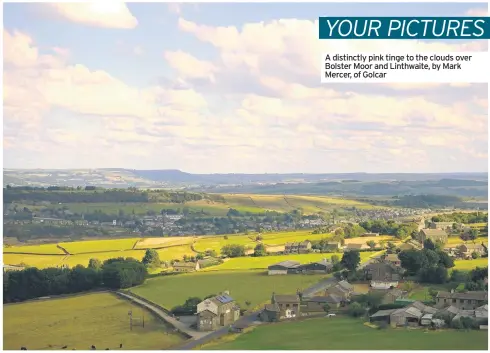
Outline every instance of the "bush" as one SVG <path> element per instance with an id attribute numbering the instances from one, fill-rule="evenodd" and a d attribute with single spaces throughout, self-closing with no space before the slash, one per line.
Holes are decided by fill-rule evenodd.
<path id="1" fill-rule="evenodd" d="M 347 312 L 350 316 L 355 317 L 360 317 L 364 315 L 366 311 L 365 310 L 362 306 L 362 305 L 356 302 L 352 302 L 348 307 Z"/>

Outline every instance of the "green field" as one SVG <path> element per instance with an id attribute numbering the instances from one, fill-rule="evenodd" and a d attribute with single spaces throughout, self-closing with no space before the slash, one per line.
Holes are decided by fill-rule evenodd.
<path id="1" fill-rule="evenodd" d="M 165 349 L 184 341 L 181 337 L 169 332 L 164 323 L 149 313 L 138 307 L 133 306 L 127 301 L 108 293 L 96 293 L 66 298 L 16 304 L 3 305 L 4 318 L 3 325 L 4 350 L 18 350 L 23 346 L 30 350 L 59 349 L 67 344 L 67 349 L 89 350 L 92 344 L 99 350 L 107 348 L 112 349 L 118 349 L 121 342 L 125 350 L 153 349 Z M 133 309 L 133 317 L 137 319 L 142 318 L 144 312 L 145 327 L 133 327 L 133 331 L 129 331 L 128 310 Z"/>
<path id="2" fill-rule="evenodd" d="M 342 253 L 333 254 L 335 253 L 313 253 L 311 254 L 300 254 L 282 255 L 258 257 L 241 257 L 229 259 L 222 264 L 215 266 L 203 269 L 203 271 L 212 271 L 235 270 L 262 269 L 266 269 L 271 265 L 279 262 L 288 260 L 297 261 L 301 263 L 306 263 L 319 261 L 325 258 L 330 259 L 334 254 L 342 258 Z M 365 261 L 375 253 L 373 252 L 361 252 L 361 261 Z"/>
<path id="3" fill-rule="evenodd" d="M 228 239 L 225 239 L 224 236 L 199 237 L 194 244 L 194 249 L 199 252 L 204 252 L 207 250 L 214 250 L 219 254 L 223 246 L 232 244 L 237 245 L 243 245 L 248 248 L 255 248 L 256 242 L 246 235 L 228 235 Z"/>
<path id="4" fill-rule="evenodd" d="M 204 212 L 209 215 L 214 216 L 225 216 L 230 208 L 235 209 L 243 213 L 247 212 L 255 214 L 262 213 L 266 211 L 289 212 L 300 207 L 305 214 L 312 214 L 324 211 L 329 211 L 333 208 L 338 207 L 346 207 L 369 208 L 377 207 L 367 203 L 340 198 L 316 196 L 286 195 L 234 194 L 221 194 L 226 202 L 217 202 L 209 200 L 190 201 L 183 204 L 169 203 L 70 203 L 62 204 L 71 211 L 77 213 L 87 213 L 99 210 L 108 214 L 117 214 L 121 210 L 127 214 L 131 214 L 144 215 L 150 212 L 160 213 L 163 209 L 182 210 L 183 207 L 187 207 L 190 211 L 195 213 Z M 31 208 L 36 206 L 24 205 Z"/>
<path id="5" fill-rule="evenodd" d="M 488 266 L 488 258 L 477 258 L 479 259 L 463 260 L 456 260 L 455 262 L 455 266 L 451 269 L 464 270 L 471 270 L 477 267 L 484 267 Z"/>
<path id="6" fill-rule="evenodd" d="M 295 293 L 297 289 L 304 289 L 326 277 L 325 275 L 301 275 L 279 276 L 268 276 L 265 271 L 220 271 L 218 272 L 201 272 L 171 276 L 163 276 L 146 280 L 145 284 L 131 289 L 131 291 L 165 307 L 169 309 L 184 302 L 188 297 L 204 297 L 208 295 L 228 290 L 232 296 L 242 308 L 247 309 L 245 302 L 249 300 L 251 308 L 269 301 L 272 292 L 287 294 Z"/>
<path id="7" fill-rule="evenodd" d="M 26 246 L 18 246 L 4 247 L 3 250 L 4 254 L 7 253 L 24 253 L 39 254 L 54 255 L 61 255 L 66 254 L 62 250 L 57 247 L 57 244 L 40 244 L 42 245 Z"/>
<path id="8" fill-rule="evenodd" d="M 428 331 L 421 329 L 390 329 L 380 330 L 371 328 L 364 325 L 362 320 L 340 317 L 329 318 L 310 319 L 297 322 L 285 322 L 260 326 L 249 332 L 239 335 L 233 335 L 215 343 L 206 345 L 202 349 L 217 350 L 487 350 L 488 344 L 488 331 L 456 331 L 452 330 L 436 331 Z M 237 337 L 232 340 L 233 336 Z"/>

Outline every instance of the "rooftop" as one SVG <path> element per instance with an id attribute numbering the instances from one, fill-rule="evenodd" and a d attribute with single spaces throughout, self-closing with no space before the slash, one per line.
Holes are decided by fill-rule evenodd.
<path id="1" fill-rule="evenodd" d="M 483 300 L 487 300 L 488 298 L 488 293 L 484 291 L 478 291 L 460 292 L 456 292 L 452 293 L 444 291 L 441 291 L 437 293 L 437 298 L 456 299 Z"/>
<path id="2" fill-rule="evenodd" d="M 287 260 L 271 265 L 272 266 L 281 266 L 289 268 L 294 268 L 300 266 L 300 263 L 296 261 L 288 260 Z"/>

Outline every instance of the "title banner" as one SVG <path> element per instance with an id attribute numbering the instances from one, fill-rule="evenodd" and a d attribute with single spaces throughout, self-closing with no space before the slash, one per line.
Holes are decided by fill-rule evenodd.
<path id="1" fill-rule="evenodd" d="M 460 40 L 486 40 L 490 39 L 490 17 L 319 17 L 319 39 L 423 39 L 432 40 L 437 39 L 441 40 L 445 39 Z"/>

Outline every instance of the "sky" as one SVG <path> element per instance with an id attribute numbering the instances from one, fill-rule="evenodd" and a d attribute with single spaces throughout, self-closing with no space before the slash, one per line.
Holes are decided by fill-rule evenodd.
<path id="1" fill-rule="evenodd" d="M 4 4 L 3 52 L 4 95 L 3 122 L 4 168 L 82 169 L 89 168 L 174 169 L 194 173 L 242 173 L 433 172 L 486 172 L 488 168 L 488 84 L 320 84 L 321 53 L 340 49 L 374 51 L 395 47 L 407 51 L 487 51 L 487 41 L 464 42 L 460 41 L 426 42 L 407 40 L 318 40 L 318 16 L 450 16 L 487 15 L 486 4 L 468 3 L 329 4 L 313 3 L 224 4 L 130 3 L 44 3 Z"/>

